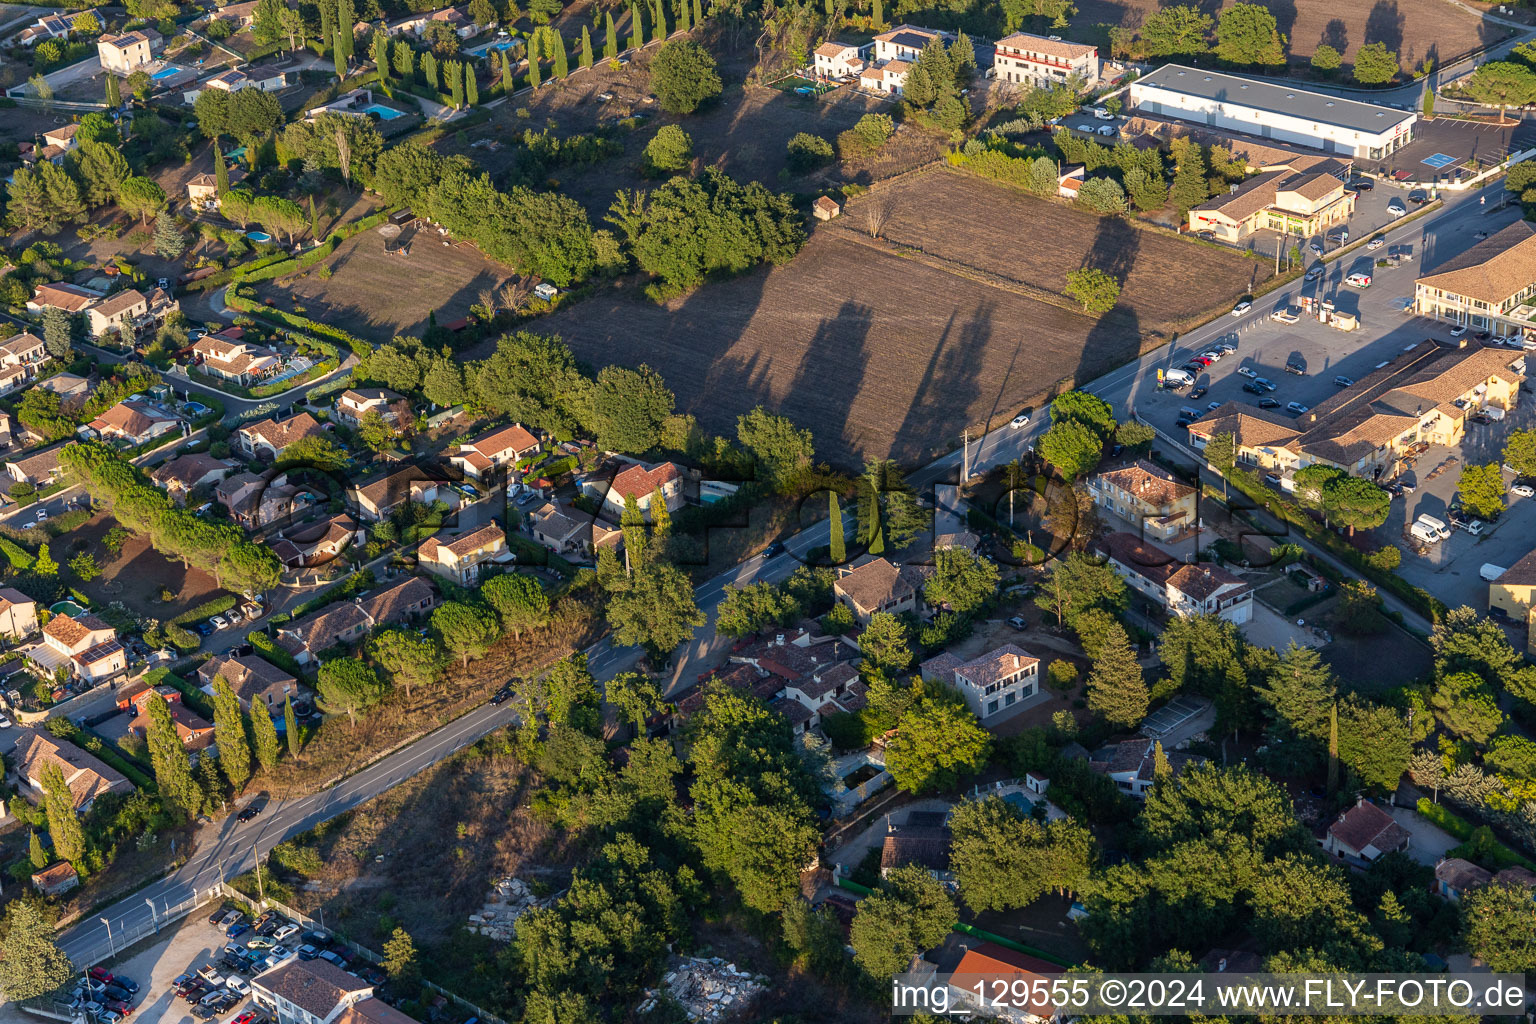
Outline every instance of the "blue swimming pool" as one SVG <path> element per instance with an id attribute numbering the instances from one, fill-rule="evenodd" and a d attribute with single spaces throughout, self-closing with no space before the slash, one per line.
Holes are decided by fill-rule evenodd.
<path id="1" fill-rule="evenodd" d="M 258 231 L 247 232 L 246 237 L 253 241 L 263 243 L 272 241 L 272 236 L 266 232 Z"/>
<path id="2" fill-rule="evenodd" d="M 506 39 L 484 44 L 466 50 L 463 52 L 476 57 L 483 57 L 493 50 L 509 50 L 516 44 L 514 40 Z"/>
<path id="3" fill-rule="evenodd" d="M 198 416 L 208 411 L 209 408 L 200 403 L 193 401 L 185 404 L 183 408 L 186 413 L 194 416 Z"/>
<path id="4" fill-rule="evenodd" d="M 169 77 L 180 73 L 183 69 L 176 67 L 166 67 L 154 73 L 151 77 L 153 80 L 157 80 Z"/>
<path id="5" fill-rule="evenodd" d="M 1003 797 L 1004 801 L 1014 806 L 1022 813 L 1027 816 L 1031 815 L 1033 808 L 1033 803 L 1020 792 L 1015 791 L 1007 794 Z"/>
<path id="6" fill-rule="evenodd" d="M 403 112 L 378 104 L 373 104 L 367 107 L 361 108 L 363 112 L 375 114 L 382 120 L 391 120 L 401 117 L 406 116 Z"/>

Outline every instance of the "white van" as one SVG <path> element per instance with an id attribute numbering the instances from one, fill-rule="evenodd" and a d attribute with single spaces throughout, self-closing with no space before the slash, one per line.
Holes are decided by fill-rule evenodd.
<path id="1" fill-rule="evenodd" d="M 1091 111 L 1096 119 L 1106 121 L 1112 121 L 1115 117 L 1105 107 L 1096 107 Z"/>
<path id="2" fill-rule="evenodd" d="M 1442 539 L 1434 529 L 1420 522 L 1416 522 L 1410 527 L 1410 532 L 1413 537 L 1425 544 L 1436 544 Z"/>
<path id="3" fill-rule="evenodd" d="M 1195 378 L 1190 372 L 1180 369 L 1170 369 L 1163 372 L 1163 386 L 1173 388 L 1190 386 L 1194 384 Z"/>
<path id="4" fill-rule="evenodd" d="M 1444 522 L 1427 514 L 1420 514 L 1414 526 L 1422 526 L 1434 534 L 1436 540 L 1442 540 L 1449 539 L 1451 535 L 1450 531 Z"/>

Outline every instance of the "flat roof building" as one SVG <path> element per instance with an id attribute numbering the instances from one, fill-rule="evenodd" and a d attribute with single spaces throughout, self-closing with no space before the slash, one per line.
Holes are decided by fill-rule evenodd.
<path id="1" fill-rule="evenodd" d="M 1282 84 L 1171 64 L 1158 69 L 1130 84 L 1130 105 L 1137 111 L 1236 131 L 1365 159 L 1380 160 L 1411 142 L 1416 113 L 1332 96 Z"/>

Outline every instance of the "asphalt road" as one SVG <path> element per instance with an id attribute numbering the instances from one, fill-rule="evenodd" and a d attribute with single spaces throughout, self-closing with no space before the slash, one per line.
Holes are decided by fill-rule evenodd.
<path id="1" fill-rule="evenodd" d="M 385 791 L 516 718 L 510 707 L 485 705 L 319 795 L 274 804 L 255 822 L 241 827 L 232 816 L 206 832 L 191 860 L 175 873 L 109 908 L 101 918 L 75 924 L 62 938 L 63 949 L 80 965 L 102 958 L 109 951 L 108 921 L 115 936 L 141 933 L 152 925 L 151 905 L 170 906 L 254 866 L 257 853 Z M 1281 299 L 1272 296 L 1241 318 L 1221 318 L 1089 384 L 1085 389 L 1111 402 L 1122 417 L 1137 401 L 1159 397 L 1154 371 L 1161 366 L 1175 366 L 1231 334 L 1268 327 L 1267 315 Z M 828 524 L 824 521 L 785 540 L 786 552 L 770 561 L 757 556 L 701 585 L 696 591 L 699 605 L 710 617 L 682 653 L 667 692 L 673 694 L 693 680 L 722 645 L 713 630 L 714 614 L 727 585 L 788 577 L 808 551 L 827 542 Z M 1431 267 L 1471 244 L 1473 232 L 1491 224 L 1490 211 L 1502 188 L 1496 184 L 1482 191 L 1490 197 L 1487 207 L 1479 203 L 1479 193 L 1449 196 L 1445 209 L 1386 232 L 1388 244 L 1413 244 L 1417 253 L 1433 253 Z M 1039 410 L 1026 428 L 1012 429 L 1005 420 L 974 442 L 968 451 L 972 473 L 1019 458 L 1049 426 L 1048 410 Z M 1365 327 L 1351 335 L 1322 329 L 1342 357 L 1377 343 L 1393 344 L 1393 333 L 1403 327 L 1404 316 L 1361 309 Z M 600 679 L 610 678 L 639 660 L 638 648 L 616 648 L 606 640 L 589 649 L 589 666 Z M 909 482 L 920 490 L 956 478 L 962 454 L 957 450 L 908 475 Z M 1401 285 L 1360 293 L 1387 310 L 1393 295 L 1411 294 L 1412 278 L 1424 268 L 1399 270 Z M 1329 282 L 1348 272 L 1336 262 L 1330 265 Z M 1235 359 L 1216 364 L 1235 372 Z"/>

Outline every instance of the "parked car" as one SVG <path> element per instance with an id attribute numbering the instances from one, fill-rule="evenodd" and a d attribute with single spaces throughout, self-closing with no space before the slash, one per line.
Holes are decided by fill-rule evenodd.
<path id="1" fill-rule="evenodd" d="M 1382 248 L 1385 244 L 1385 239 L 1379 236 L 1371 239 L 1367 244 L 1366 248 L 1371 251 L 1372 251 Z"/>
<path id="2" fill-rule="evenodd" d="M 237 816 L 238 823 L 246 823 L 256 818 L 262 813 L 264 806 L 260 801 L 256 801 L 241 810 Z"/>
<path id="3" fill-rule="evenodd" d="M 226 987 L 231 991 L 243 996 L 250 994 L 250 987 L 248 982 L 241 978 L 236 977 L 230 978 L 226 981 Z"/>
<path id="4" fill-rule="evenodd" d="M 1360 289 L 1369 288 L 1372 283 L 1372 279 L 1370 275 L 1363 273 L 1357 272 L 1349 275 L 1345 278 L 1345 284 Z"/>
<path id="5" fill-rule="evenodd" d="M 1308 407 L 1298 402 L 1288 402 L 1285 408 L 1289 412 L 1295 415 L 1300 415 L 1308 412 Z"/>
<path id="6" fill-rule="evenodd" d="M 1517 483 L 1510 488 L 1510 493 L 1520 497 L 1527 498 L 1536 496 L 1536 489 L 1527 484 Z"/>
<path id="7" fill-rule="evenodd" d="M 1252 305 L 1250 301 L 1242 301 L 1237 304 L 1229 314 L 1234 317 L 1240 317 L 1246 314 L 1251 309 Z"/>
<path id="8" fill-rule="evenodd" d="M 1358 192 L 1367 192 L 1373 190 L 1374 186 L 1374 182 L 1368 178 L 1359 177 L 1351 178 L 1347 183 L 1347 187 Z"/>
<path id="9" fill-rule="evenodd" d="M 278 963 L 294 957 L 294 951 L 283 945 L 275 945 L 268 953 L 266 959 L 271 963 Z"/>
<path id="10" fill-rule="evenodd" d="M 1027 623 L 1025 619 L 1021 617 L 1015 616 L 1007 620 L 1007 624 L 1013 628 L 1019 630 L 1023 630 L 1027 628 Z"/>
<path id="11" fill-rule="evenodd" d="M 327 961 L 337 967 L 344 969 L 346 968 L 348 961 L 339 951 L 327 949 L 320 954 L 320 959 Z"/>
<path id="12" fill-rule="evenodd" d="M 226 628 L 229 624 L 222 614 L 216 614 L 208 620 L 210 626 L 216 631 Z"/>
<path id="13" fill-rule="evenodd" d="M 270 950 L 275 944 L 269 937 L 255 936 L 247 941 L 247 948 L 255 950 Z"/>
<path id="14" fill-rule="evenodd" d="M 1216 349 L 1212 349 L 1200 354 L 1202 358 L 1209 359 L 1211 363 L 1219 362 L 1224 353 Z"/>
<path id="15" fill-rule="evenodd" d="M 1256 377 L 1253 381 L 1266 391 L 1271 392 L 1277 390 L 1277 385 L 1268 379 L 1263 377 Z"/>
<path id="16" fill-rule="evenodd" d="M 1465 524 L 1463 528 L 1468 534 L 1475 537 L 1480 535 L 1485 531 L 1486 524 L 1483 520 L 1477 519 L 1472 519 Z"/>
<path id="17" fill-rule="evenodd" d="M 248 932 L 252 931 L 251 924 L 244 922 L 237 922 L 227 930 L 226 935 L 230 938 L 236 938 Z M 240 821 L 250 820 L 246 816 L 250 809 L 241 812 Z M 250 817 L 256 816 L 251 813 Z"/>
<path id="18" fill-rule="evenodd" d="M 1238 348 L 1232 343 L 1223 343 L 1217 346 L 1213 349 L 1224 356 L 1235 354 Z M 1235 338 L 1236 334 L 1231 336 Z"/>
<path id="19" fill-rule="evenodd" d="M 1257 371 L 1250 367 L 1246 366 L 1240 366 L 1237 371 L 1238 374 L 1249 378 L 1257 378 L 1258 376 Z"/>
<path id="20" fill-rule="evenodd" d="M 314 946 L 309 944 L 304 944 L 299 947 L 297 951 L 297 956 L 300 961 L 308 961 L 318 958 L 320 954 L 320 950 Z"/>
<path id="21" fill-rule="evenodd" d="M 1198 399 L 1204 397 L 1209 391 L 1208 386 L 1200 385 L 1191 390 L 1188 397 L 1191 399 Z"/>
<path id="22" fill-rule="evenodd" d="M 1262 409 L 1268 409 L 1277 408 L 1281 405 L 1278 400 L 1267 396 L 1257 402 L 1258 407 Z"/>
<path id="23" fill-rule="evenodd" d="M 218 923 L 226 927 L 242 919 L 244 915 L 239 909 L 226 909 Z"/>
<path id="24" fill-rule="evenodd" d="M 1401 200 L 1395 198 L 1389 202 L 1387 209 L 1388 213 L 1396 217 L 1404 216 L 1407 212 L 1406 207 Z"/>
<path id="25" fill-rule="evenodd" d="M 1451 329 L 1450 334 L 1451 338 L 1459 338 L 1465 335 L 1468 329 L 1466 325 L 1457 325 Z"/>
<path id="26" fill-rule="evenodd" d="M 1428 203 L 1431 198 L 1428 191 L 1424 189 L 1414 189 L 1409 194 L 1408 201 L 1417 205 L 1422 205 Z"/>
<path id="27" fill-rule="evenodd" d="M 1318 242 L 1314 241 L 1309 246 L 1310 251 L 1315 255 L 1322 255 L 1324 252 L 1323 246 Z"/>
<path id="28" fill-rule="evenodd" d="M 1251 381 L 1244 384 L 1242 388 L 1243 391 L 1259 395 L 1265 394 L 1266 390 L 1261 386 Z"/>
<path id="29" fill-rule="evenodd" d="M 1335 377 L 1333 383 L 1337 386 L 1343 388 L 1353 387 L 1355 381 L 1346 376 L 1340 375 Z"/>
<path id="30" fill-rule="evenodd" d="M 299 930 L 297 926 L 290 923 L 276 929 L 272 934 L 272 938 L 280 943 L 291 936 L 298 934 Z"/>
<path id="31" fill-rule="evenodd" d="M 1287 362 L 1284 367 L 1285 372 L 1299 376 L 1306 376 L 1306 365 L 1297 359 L 1287 360 Z"/>
<path id="32" fill-rule="evenodd" d="M 1321 266 L 1315 266 L 1306 273 L 1304 280 L 1308 282 L 1315 281 L 1323 276 L 1325 269 Z"/>

